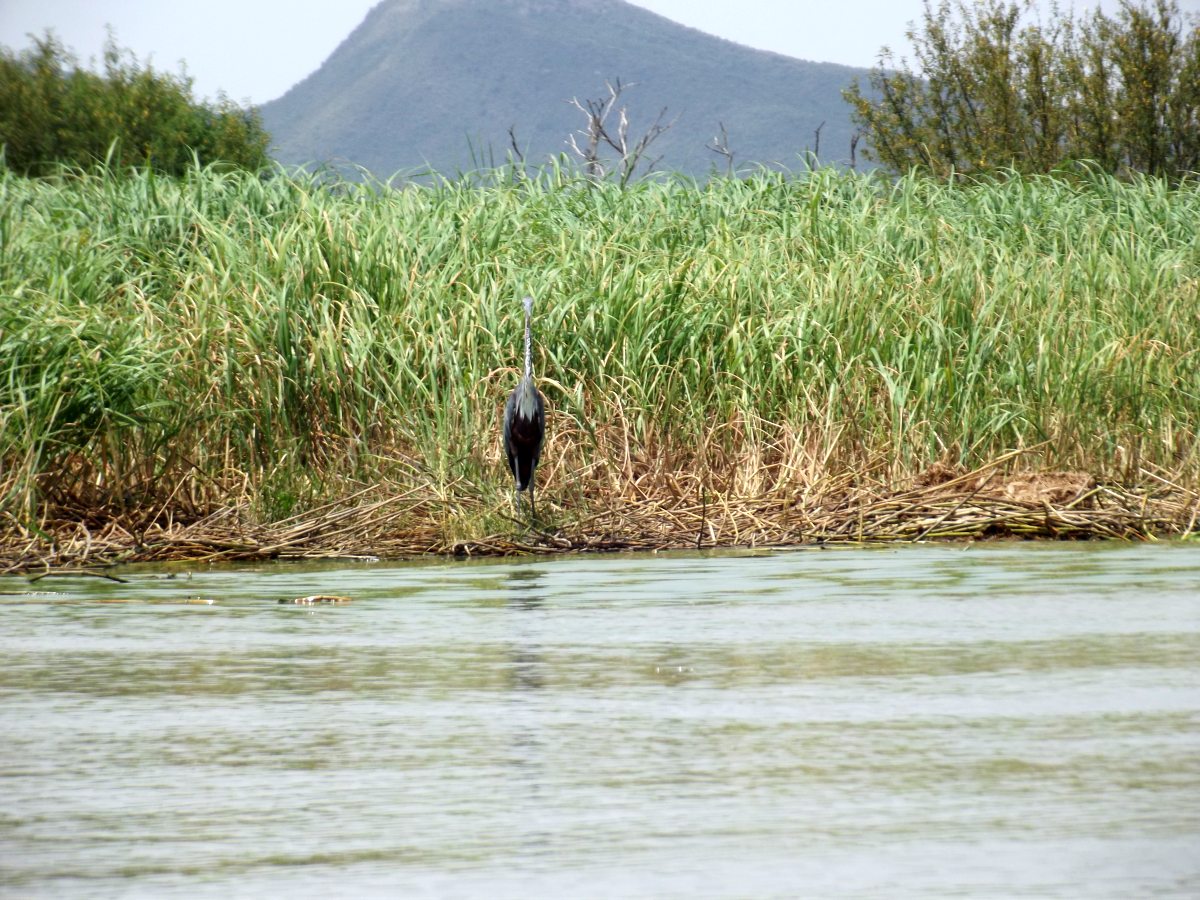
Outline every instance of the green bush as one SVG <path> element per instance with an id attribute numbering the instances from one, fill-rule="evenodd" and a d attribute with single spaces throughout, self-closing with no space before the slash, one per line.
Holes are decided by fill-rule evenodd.
<path id="1" fill-rule="evenodd" d="M 937 8 L 925 0 L 923 31 L 909 30 L 917 71 L 885 48 L 865 94 L 857 82 L 844 93 L 871 145 L 865 154 L 900 173 L 916 167 L 940 174 L 993 172 L 1008 169 L 1029 173 L 1048 172 L 1070 161 L 1090 160 L 1113 174 L 1136 172 L 1177 179 L 1200 170 L 1200 25 L 1194 17 L 1186 22 L 1175 0 L 1123 0 L 1113 18 L 1097 10 L 1079 21 L 1053 7 L 1048 22 L 1021 25 L 1030 1 L 979 0 L 975 3 L 941 1 Z"/>
<path id="2" fill-rule="evenodd" d="M 19 173 L 41 176 L 63 164 L 88 168 L 100 162 L 117 168 L 146 167 L 165 173 L 180 174 L 197 164 L 220 162 L 255 171 L 266 165 L 269 139 L 255 110 L 241 108 L 222 96 L 215 104 L 194 101 L 189 78 L 157 72 L 139 64 L 132 54 L 119 50 L 111 38 L 105 48 L 103 75 L 86 70 L 51 34 L 34 40 L 32 48 L 18 54 L 0 47 L 0 140 L 6 165 Z"/>

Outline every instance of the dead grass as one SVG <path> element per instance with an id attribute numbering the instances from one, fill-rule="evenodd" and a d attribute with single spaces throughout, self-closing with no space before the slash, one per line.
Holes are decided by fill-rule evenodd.
<path id="1" fill-rule="evenodd" d="M 627 550 L 698 549 L 873 542 L 904 542 L 1003 538 L 1139 540 L 1193 535 L 1200 510 L 1200 492 L 1177 483 L 1162 472 L 1144 468 L 1137 487 L 1104 482 L 1080 471 L 1027 471 L 1015 466 L 1021 456 L 1015 452 L 969 472 L 938 463 L 911 477 L 908 488 L 890 490 L 861 474 L 845 473 L 812 483 L 755 494 L 739 493 L 742 484 L 771 482 L 771 473 L 724 478 L 727 488 L 687 472 L 665 473 L 628 458 L 600 468 L 567 506 L 551 481 L 543 495 L 544 528 L 531 529 L 457 486 L 402 489 L 389 483 L 372 486 L 296 516 L 269 523 L 257 522 L 244 501 L 188 521 L 168 519 L 145 524 L 146 514 L 113 515 L 97 527 L 80 518 L 47 519 L 34 530 L 12 525 L 0 535 L 0 574 L 87 568 L 134 562 L 402 558 L 432 555 L 474 556 Z M 488 521 L 503 525 L 488 534 Z"/>

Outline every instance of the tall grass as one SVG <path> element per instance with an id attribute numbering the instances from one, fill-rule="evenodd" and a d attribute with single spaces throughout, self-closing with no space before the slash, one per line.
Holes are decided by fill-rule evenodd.
<path id="1" fill-rule="evenodd" d="M 736 495 L 799 491 L 831 473 L 854 472 L 883 484 L 903 480 L 934 461 L 973 464 L 1034 444 L 1037 465 L 1086 469 L 1103 478 L 1134 479 L 1148 464 L 1195 485 L 1200 478 L 1200 187 L 1084 173 L 1071 178 L 1008 178 L 970 185 L 817 171 L 799 178 L 770 173 L 698 184 L 645 181 L 626 188 L 579 183 L 564 171 L 408 188 L 330 185 L 303 174 L 266 178 L 203 168 L 181 179 L 72 173 L 35 181 L 0 172 L 0 491 L 8 523 L 32 528 L 48 516 L 94 520 L 120 514 L 195 516 L 235 502 L 263 520 L 291 515 L 375 481 L 431 489 L 450 518 L 464 496 L 501 508 L 509 485 L 498 451 L 498 412 L 520 366 L 521 295 L 535 296 L 535 368 L 552 413 L 542 481 L 550 503 L 580 511 L 609 491 L 710 489 Z"/>

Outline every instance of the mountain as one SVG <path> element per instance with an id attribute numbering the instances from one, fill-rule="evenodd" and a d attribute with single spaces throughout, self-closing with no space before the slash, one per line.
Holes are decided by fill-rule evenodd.
<path id="1" fill-rule="evenodd" d="M 723 123 L 737 167 L 756 163 L 797 168 L 819 125 L 822 161 L 846 162 L 853 128 L 840 91 L 857 75 L 865 82 L 867 70 L 827 63 L 808 62 L 746 47 L 676 23 L 622 0 L 383 0 L 316 71 L 259 111 L 274 140 L 276 157 L 288 164 L 329 162 L 362 165 L 380 177 L 428 165 L 447 175 L 506 160 L 512 128 L 526 161 L 535 164 L 567 149 L 567 136 L 585 126 L 585 116 L 568 101 L 607 97 L 606 82 L 622 81 L 621 103 L 629 112 L 631 139 L 648 130 L 664 106 L 675 124 L 652 145 L 647 155 L 663 157 L 657 168 L 701 175 L 725 167 L 725 160 L 707 148 Z"/>

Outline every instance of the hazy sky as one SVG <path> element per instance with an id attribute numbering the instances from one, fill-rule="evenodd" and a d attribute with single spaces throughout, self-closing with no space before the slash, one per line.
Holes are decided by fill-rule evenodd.
<path id="1" fill-rule="evenodd" d="M 319 66 L 379 0 L 209 0 L 182 4 L 165 0 L 0 0 L 0 43 L 14 49 L 28 46 L 27 34 L 51 28 L 83 61 L 99 56 L 108 23 L 114 27 L 118 44 L 134 51 L 140 60 L 150 59 L 155 68 L 176 72 L 184 60 L 198 96 L 213 98 L 220 89 L 239 102 L 261 103 L 276 97 Z M 904 35 L 908 22 L 920 19 L 922 0 L 638 0 L 631 1 L 676 21 L 754 47 L 771 50 L 799 58 L 870 67 L 881 45 L 890 45 L 899 55 L 909 47 Z M 1074 7 L 1116 9 L 1117 0 L 1074 0 Z M 1200 12 L 1200 0 L 1179 0 L 1182 10 Z M 1038 0 L 1039 7 L 1048 8 L 1050 0 Z"/>

